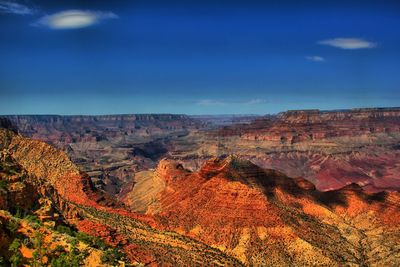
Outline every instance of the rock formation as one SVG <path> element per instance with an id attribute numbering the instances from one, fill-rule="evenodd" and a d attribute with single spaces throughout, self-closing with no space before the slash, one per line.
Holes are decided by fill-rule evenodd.
<path id="1" fill-rule="evenodd" d="M 292 179 L 279 172 L 272 170 L 264 170 L 251 163 L 236 156 L 212 158 L 197 172 L 186 171 L 179 162 L 163 159 L 153 174 L 165 180 L 165 187 L 154 195 L 155 200 L 148 204 L 147 214 L 152 214 L 164 227 L 197 239 L 218 248 L 247 265 L 264 266 L 320 265 L 339 266 L 350 264 L 358 266 L 383 265 L 394 266 L 398 263 L 400 234 L 400 218 L 399 193 L 366 193 L 357 185 L 351 185 L 336 191 L 323 192 L 317 191 L 311 183 L 303 179 Z M 131 201 L 134 202 L 138 194 L 131 194 Z"/>
<path id="2" fill-rule="evenodd" d="M 161 158 L 166 157 L 178 160 L 192 170 L 197 170 L 210 158 L 225 154 L 237 154 L 264 168 L 278 170 L 292 177 L 302 177 L 312 182 L 321 191 L 338 189 L 354 182 L 370 192 L 397 190 L 400 186 L 400 159 L 399 154 L 400 132 L 400 108 L 372 108 L 367 109 L 338 110 L 330 111 L 308 110 L 291 111 L 262 117 L 248 116 L 229 117 L 225 116 L 200 116 L 192 117 L 181 115 L 123 115 L 101 116 L 7 116 L 9 122 L 16 126 L 21 134 L 50 143 L 60 149 L 64 150 L 81 171 L 88 173 L 95 186 L 122 200 L 140 175 L 136 174 L 156 167 Z M 227 126 L 230 121 L 234 124 Z"/>
<path id="3" fill-rule="evenodd" d="M 157 222 L 149 216 L 131 213 L 111 197 L 93 187 L 89 177 L 82 173 L 78 169 L 68 158 L 66 154 L 43 142 L 26 138 L 4 129 L 0 129 L 0 133 L 2 161 L 2 166 L 10 166 L 10 161 L 17 166 L 20 166 L 22 172 L 27 175 L 24 179 L 13 176 L 3 170 L 0 180 L 12 181 L 13 188 L 6 193 L 7 198 L 11 197 L 22 198 L 22 202 L 40 205 L 38 210 L 50 211 L 44 205 L 50 204 L 54 212 L 60 215 L 64 222 L 80 231 L 101 239 L 111 246 L 120 248 L 127 256 L 128 262 L 146 264 L 189 265 L 201 263 L 205 264 L 210 263 L 226 265 L 241 265 L 238 261 L 213 248 L 189 238 L 175 233 L 163 232 L 162 227 L 156 230 Z M 11 209 L 10 204 L 15 206 L 18 202 L 8 203 L 1 194 L 2 209 Z M 18 191 L 13 190 L 17 178 L 23 182 Z M 26 208 L 33 212 L 35 207 Z"/>
<path id="4" fill-rule="evenodd" d="M 203 122 L 184 115 L 156 114 L 137 114 L 135 115 L 74 116 L 40 115 L 31 116 L 27 115 L 4 116 L 4 119 L 16 126 L 22 135 L 48 143 L 66 152 L 80 170 L 89 174 L 96 187 L 106 190 L 110 194 L 116 195 L 122 191 L 125 184 L 132 182 L 132 173 L 156 166 L 157 161 L 169 152 L 167 140 L 181 137 L 202 126 Z"/>
<path id="5" fill-rule="evenodd" d="M 15 237 L 32 239 L 34 232 L 42 232 L 49 237 L 44 240 L 63 239 L 57 227 L 69 227 L 68 240 L 80 237 L 86 242 L 92 258 L 123 253 L 123 261 L 136 265 L 189 266 L 195 265 L 218 266 L 321 265 L 328 266 L 395 266 L 399 264 L 400 238 L 399 151 L 399 109 L 363 109 L 348 111 L 296 111 L 260 118 L 255 121 L 221 128 L 183 116 L 162 115 L 80 116 L 14 116 L 1 120 L 0 141 L 0 256 L 11 257 L 8 251 Z M 23 252 L 25 264 L 32 259 L 32 246 L 28 243 L 17 248 Z M 49 245 L 45 259 L 58 259 L 65 254 L 51 250 Z M 35 215 L 41 223 L 34 230 L 27 222 Z M 69 244 L 62 249 L 62 253 L 70 253 L 76 250 L 73 244 Z M 27 219 L 19 220 L 17 214 L 27 213 Z M 101 239 L 108 247 L 98 244 Z"/>
<path id="6" fill-rule="evenodd" d="M 400 108 L 377 108 L 375 109 L 361 109 L 330 111 L 309 110 L 303 111 L 290 111 L 279 114 L 276 118 L 266 117 L 246 125 L 235 125 L 220 129 L 217 135 L 220 153 L 235 153 L 243 156 L 260 166 L 279 170 L 293 177 L 303 177 L 314 183 L 319 190 L 330 190 L 337 189 L 352 183 L 356 183 L 370 191 L 395 190 L 400 188 L 399 150 L 400 136 Z"/>

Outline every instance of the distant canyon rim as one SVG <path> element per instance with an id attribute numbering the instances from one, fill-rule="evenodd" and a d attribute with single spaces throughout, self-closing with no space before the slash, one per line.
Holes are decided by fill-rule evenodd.
<path id="1" fill-rule="evenodd" d="M 6 116 L 22 135 L 44 141 L 66 152 L 75 164 L 83 171 L 89 174 L 94 184 L 112 194 L 123 198 L 126 191 L 130 190 L 139 172 L 154 169 L 163 157 L 179 161 L 187 168 L 193 171 L 198 170 L 204 162 L 213 157 L 225 155 L 237 155 L 265 169 L 274 169 L 294 178 L 299 177 L 307 179 L 315 185 L 318 190 L 325 191 L 341 188 L 351 183 L 356 183 L 368 191 L 397 190 L 400 186 L 400 108 L 366 108 L 361 109 L 324 111 L 316 110 L 295 110 L 266 116 L 246 115 L 195 116 L 164 114 L 110 115 L 94 116 L 20 115 Z"/>

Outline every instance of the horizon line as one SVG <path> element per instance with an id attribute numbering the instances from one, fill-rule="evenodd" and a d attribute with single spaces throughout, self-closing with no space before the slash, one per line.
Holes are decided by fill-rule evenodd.
<path id="1" fill-rule="evenodd" d="M 17 116 L 61 116 L 66 117 L 71 116 L 69 117 L 78 116 L 85 116 L 89 117 L 94 116 L 121 116 L 144 115 L 164 115 L 187 116 L 247 116 L 255 116 L 276 115 L 280 113 L 302 111 L 310 111 L 327 112 L 346 111 L 369 110 L 386 110 L 399 109 L 400 111 L 400 106 L 396 106 L 384 107 L 358 107 L 350 108 L 328 109 L 312 109 L 314 108 L 306 109 L 289 109 L 273 113 L 237 113 L 205 114 L 207 113 L 202 114 L 168 113 L 115 113 L 93 114 L 53 114 L 49 113 L 27 114 L 0 114 L 0 117 Z"/>

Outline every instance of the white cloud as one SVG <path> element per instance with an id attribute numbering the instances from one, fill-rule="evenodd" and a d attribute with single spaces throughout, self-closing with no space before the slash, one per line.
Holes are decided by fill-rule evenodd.
<path id="1" fill-rule="evenodd" d="M 38 21 L 35 25 L 39 25 L 48 27 L 52 29 L 71 29 L 82 28 L 86 27 L 91 26 L 103 20 L 108 19 L 115 19 L 119 17 L 111 12 L 90 11 L 74 10 L 68 10 L 45 16 Z"/>
<path id="2" fill-rule="evenodd" d="M 323 62 L 326 60 L 322 57 L 318 56 L 306 56 L 305 58 L 310 61 L 317 62 Z"/>
<path id="3" fill-rule="evenodd" d="M 30 15 L 35 13 L 36 11 L 34 8 L 14 2 L 6 1 L 0 1 L 0 13 L 7 13 L 21 15 Z"/>
<path id="4" fill-rule="evenodd" d="M 372 48 L 376 47 L 376 44 L 372 42 L 363 39 L 355 38 L 333 38 L 335 39 L 330 39 L 319 41 L 318 44 L 324 45 L 328 45 L 334 47 L 344 49 L 359 49 Z"/>

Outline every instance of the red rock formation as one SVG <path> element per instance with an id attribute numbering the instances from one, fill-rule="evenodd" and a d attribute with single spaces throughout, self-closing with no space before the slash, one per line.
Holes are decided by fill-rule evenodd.
<path id="1" fill-rule="evenodd" d="M 15 163 L 23 169 L 29 178 L 23 180 L 23 184 L 31 187 L 37 195 L 46 200 L 70 224 L 75 225 L 79 230 L 101 238 L 112 246 L 122 246 L 132 261 L 132 263 L 157 265 L 163 263 L 171 266 L 175 264 L 182 265 L 200 264 L 201 259 L 207 263 L 214 262 L 221 265 L 229 265 L 236 266 L 240 264 L 236 260 L 202 243 L 174 233 L 166 233 L 151 227 L 157 226 L 154 219 L 146 215 L 136 214 L 128 211 L 120 204 L 106 194 L 95 189 L 92 185 L 89 177 L 79 172 L 78 168 L 69 160 L 66 154 L 40 141 L 28 139 L 4 129 L 0 129 L 0 153 L 11 157 Z M 24 201 L 29 201 L 31 195 L 22 195 Z M 0 161 L 3 167 L 5 161 Z"/>
<path id="2" fill-rule="evenodd" d="M 338 191 L 320 192 L 308 181 L 300 178 L 292 179 L 274 170 L 263 170 L 250 162 L 234 156 L 210 159 L 198 172 L 192 173 L 182 168 L 180 164 L 170 160 L 162 160 L 154 173 L 165 179 L 166 187 L 158 196 L 159 208 L 155 215 L 159 222 L 169 229 L 188 235 L 219 248 L 247 264 L 261 265 L 276 264 L 306 264 L 341 265 L 348 261 L 361 265 L 370 262 L 393 264 L 398 261 L 393 256 L 398 238 L 389 234 L 398 231 L 400 225 L 397 219 L 400 213 L 400 209 L 397 201 L 400 196 L 398 192 L 372 194 L 366 193 L 357 185 L 350 185 Z M 372 247 L 381 247 L 385 240 L 389 240 L 389 248 L 377 254 Z M 383 227 L 387 233 L 376 234 L 375 227 Z"/>
<path id="3" fill-rule="evenodd" d="M 221 129 L 218 135 L 225 138 L 218 140 L 220 144 L 219 153 L 234 153 L 244 156 L 260 166 L 279 170 L 293 177 L 303 177 L 314 183 L 319 190 L 330 190 L 337 189 L 352 183 L 356 183 L 368 190 L 374 192 L 385 190 L 395 190 L 400 188 L 400 160 L 399 156 L 400 128 L 400 108 L 378 108 L 376 109 L 361 109 L 330 111 L 309 110 L 299 111 L 290 111 L 280 114 L 274 118 L 259 119 L 248 125 L 235 125 Z"/>

